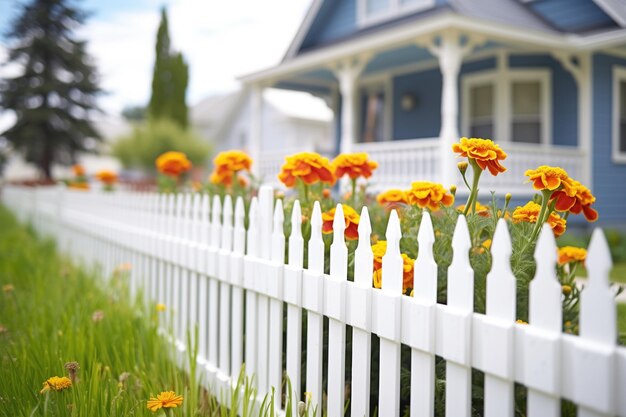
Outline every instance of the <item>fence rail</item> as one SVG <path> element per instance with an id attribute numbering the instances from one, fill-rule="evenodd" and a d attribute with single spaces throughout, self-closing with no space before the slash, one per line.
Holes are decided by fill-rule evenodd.
<path id="1" fill-rule="evenodd" d="M 100 264 L 108 275 L 118 263 L 132 262 L 130 281 L 133 294 L 143 287 L 148 301 L 163 303 L 175 312 L 174 330 L 178 349 L 184 351 L 186 329 L 199 325 L 199 361 L 210 384 L 228 390 L 245 361 L 247 373 L 254 374 L 261 394 L 274 387 L 277 405 L 283 394 L 283 373 L 295 381 L 303 381 L 315 404 L 325 403 L 329 417 L 343 416 L 345 399 L 349 396 L 352 416 L 370 415 L 370 388 L 371 333 L 380 337 L 378 416 L 399 416 L 401 344 L 411 348 L 410 416 L 433 416 L 435 407 L 435 355 L 446 359 L 446 416 L 471 416 L 472 369 L 484 372 L 484 416 L 514 416 L 515 382 L 527 387 L 527 416 L 561 416 L 561 398 L 575 402 L 579 416 L 626 416 L 626 348 L 617 345 L 615 302 L 607 281 L 611 263 L 608 247 L 601 231 L 595 230 L 588 253 L 589 284 L 582 290 L 579 337 L 561 332 L 561 287 L 555 275 L 556 245 L 550 228 L 543 229 L 536 249 L 537 273 L 529 289 L 529 325 L 515 324 L 516 282 L 510 268 L 511 243 L 506 225 L 501 220 L 492 243 L 493 268 L 488 276 L 486 314 L 473 313 L 473 274 L 467 254 L 471 246 L 465 218 L 460 215 L 453 239 L 454 257 L 448 271 L 448 305 L 437 304 L 437 266 L 433 257 L 434 232 L 429 215 L 425 213 L 417 237 L 420 250 L 415 263 L 415 296 L 402 296 L 402 259 L 399 252 L 400 224 L 393 211 L 387 229 L 388 250 L 383 259 L 382 289 L 373 289 L 369 215 L 363 208 L 354 265 L 354 281 L 347 281 L 348 254 L 344 239 L 344 221 L 336 221 L 330 255 L 330 274 L 324 274 L 325 255 L 320 207 L 316 204 L 311 217 L 311 235 L 308 245 L 308 267 L 303 269 L 304 241 L 299 229 L 302 219 L 300 205 L 295 203 L 291 217 L 293 234 L 284 238 L 282 201 L 274 201 L 272 188 L 263 186 L 246 213 L 243 201 L 188 194 L 78 192 L 56 188 L 5 188 L 3 199 L 22 221 L 31 221 L 37 230 L 58 240 L 61 250 L 83 261 Z M 352 326 L 351 379 L 349 395 L 346 391 L 346 326 Z M 307 313 L 305 347 L 302 343 L 302 314 Z M 295 398 L 302 399 L 300 384 L 293 382 Z M 323 345 L 328 344 L 328 361 L 323 360 Z M 302 369 L 302 351 L 306 347 L 306 366 Z M 336 219 L 344 218 L 338 205 Z M 325 337 L 325 317 L 329 328 Z"/>

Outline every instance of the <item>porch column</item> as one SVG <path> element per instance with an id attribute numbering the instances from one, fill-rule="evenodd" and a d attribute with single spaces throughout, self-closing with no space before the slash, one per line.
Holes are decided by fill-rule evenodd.
<path id="1" fill-rule="evenodd" d="M 259 176 L 260 172 L 261 143 L 262 133 L 262 114 L 263 106 L 262 99 L 263 89 L 261 85 L 255 84 L 250 87 L 250 122 L 247 147 L 248 147 L 248 152 L 254 162 L 252 165 L 252 172 L 255 176 Z"/>
<path id="2" fill-rule="evenodd" d="M 347 59 L 335 67 L 335 74 L 338 80 L 341 97 L 341 122 L 340 149 L 340 153 L 347 153 L 352 152 L 352 146 L 356 141 L 355 101 L 356 89 L 356 82 L 358 77 L 363 70 L 368 60 L 368 57 L 364 57 L 358 60 Z"/>

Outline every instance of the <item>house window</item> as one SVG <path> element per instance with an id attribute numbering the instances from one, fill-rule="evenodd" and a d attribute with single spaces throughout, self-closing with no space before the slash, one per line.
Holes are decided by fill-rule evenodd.
<path id="1" fill-rule="evenodd" d="M 469 129 L 471 137 L 492 138 L 494 131 L 494 91 L 495 89 L 493 84 L 481 84 L 470 88 L 471 111 L 470 114 Z"/>
<path id="2" fill-rule="evenodd" d="M 614 68 L 613 91 L 614 96 L 613 101 L 613 145 L 612 147 L 613 161 L 619 163 L 626 163 L 626 68 Z"/>
<path id="3" fill-rule="evenodd" d="M 361 142 L 377 142 L 387 140 L 386 135 L 386 99 L 384 90 L 378 89 L 366 90 L 362 97 L 362 111 Z"/>
<path id="4" fill-rule="evenodd" d="M 463 134 L 475 137 L 488 138 L 502 142 L 508 141 L 513 142 L 534 144 L 549 143 L 550 114 L 549 73 L 545 70 L 514 70 L 503 73 L 493 71 L 467 75 L 463 79 L 462 126 Z"/>
<path id="5" fill-rule="evenodd" d="M 406 14 L 433 7 L 435 4 L 435 0 L 357 0 L 357 12 L 359 25 L 364 26 L 370 25 Z"/>

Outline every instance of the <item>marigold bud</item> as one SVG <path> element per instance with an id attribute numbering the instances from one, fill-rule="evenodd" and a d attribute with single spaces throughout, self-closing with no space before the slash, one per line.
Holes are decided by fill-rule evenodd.
<path id="1" fill-rule="evenodd" d="M 562 290 L 563 294 L 567 296 L 568 295 L 572 292 L 572 289 L 570 285 L 562 285 Z"/>
<path id="2" fill-rule="evenodd" d="M 464 175 L 467 170 L 468 166 L 468 162 L 466 161 L 462 161 L 457 164 L 457 166 L 462 175 Z"/>
<path id="3" fill-rule="evenodd" d="M 511 193 L 507 193 L 505 196 L 505 203 L 507 206 L 512 198 L 512 194 Z"/>
<path id="4" fill-rule="evenodd" d="M 325 198 L 329 198 L 331 194 L 331 193 L 330 189 L 326 188 L 324 188 L 322 192 L 323 197 Z"/>

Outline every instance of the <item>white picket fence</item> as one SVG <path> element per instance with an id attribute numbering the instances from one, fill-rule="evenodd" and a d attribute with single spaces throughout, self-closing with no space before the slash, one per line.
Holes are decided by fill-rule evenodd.
<path id="1" fill-rule="evenodd" d="M 555 275 L 556 245 L 550 228 L 543 228 L 536 250 L 537 273 L 530 287 L 529 325 L 515 324 L 516 282 L 510 268 L 511 243 L 506 225 L 501 220 L 492 243 L 493 267 L 487 279 L 486 315 L 473 313 L 473 274 L 467 254 L 471 246 L 465 218 L 460 216 L 453 239 L 454 258 L 448 272 L 448 305 L 436 304 L 437 266 L 433 258 L 434 233 L 429 215 L 425 212 L 418 235 L 419 255 L 415 263 L 415 297 L 402 296 L 402 261 L 399 250 L 400 224 L 393 211 L 387 229 L 388 252 L 383 259 L 383 289 L 372 289 L 371 229 L 367 208 L 363 208 L 355 257 L 354 283 L 347 281 L 348 254 L 344 239 L 344 221 L 335 221 L 329 275 L 324 274 L 324 249 L 320 208 L 316 203 L 311 219 L 312 234 L 308 246 L 308 268 L 303 268 L 304 242 L 300 232 L 301 212 L 298 202 L 293 206 L 292 233 L 287 239 L 289 259 L 286 265 L 282 201 L 274 201 L 272 188 L 263 187 L 248 209 L 249 229 L 244 229 L 244 201 L 218 198 L 195 194 L 164 195 L 128 192 L 79 192 L 55 188 L 4 188 L 3 201 L 24 221 L 31 221 L 39 232 L 57 239 L 62 250 L 80 260 L 100 263 L 108 274 L 120 263 L 131 262 L 131 291 L 143 288 L 149 301 L 162 303 L 175 312 L 175 333 L 178 349 L 185 350 L 185 333 L 190 326 L 199 325 L 199 362 L 210 385 L 228 390 L 245 361 L 247 373 L 254 374 L 261 394 L 275 387 L 276 402 L 280 404 L 284 372 L 293 380 L 295 398 L 302 399 L 298 382 L 305 374 L 306 386 L 314 404 L 321 404 L 324 391 L 328 416 L 336 417 L 344 415 L 346 325 L 352 326 L 352 371 L 349 396 L 352 416 L 369 416 L 371 333 L 380 336 L 379 416 L 399 416 L 401 343 L 411 348 L 410 416 L 433 416 L 435 404 L 435 354 L 446 360 L 446 416 L 471 416 L 471 368 L 485 373 L 484 416 L 493 417 L 514 416 L 514 383 L 528 387 L 527 416 L 534 417 L 560 416 L 562 397 L 576 403 L 579 416 L 626 416 L 626 348 L 616 345 L 616 307 L 607 279 L 612 262 L 602 231 L 595 230 L 588 254 L 589 283 L 581 295 L 580 337 L 562 333 L 561 287 Z M 302 313 L 307 313 L 306 344 L 306 369 L 301 369 Z M 328 362 L 323 362 L 324 316 L 328 318 Z M 286 304 L 286 352 L 283 348 L 283 317 Z M 336 218 L 343 218 L 339 205 Z M 323 376 L 329 383 L 323 389 Z"/>

